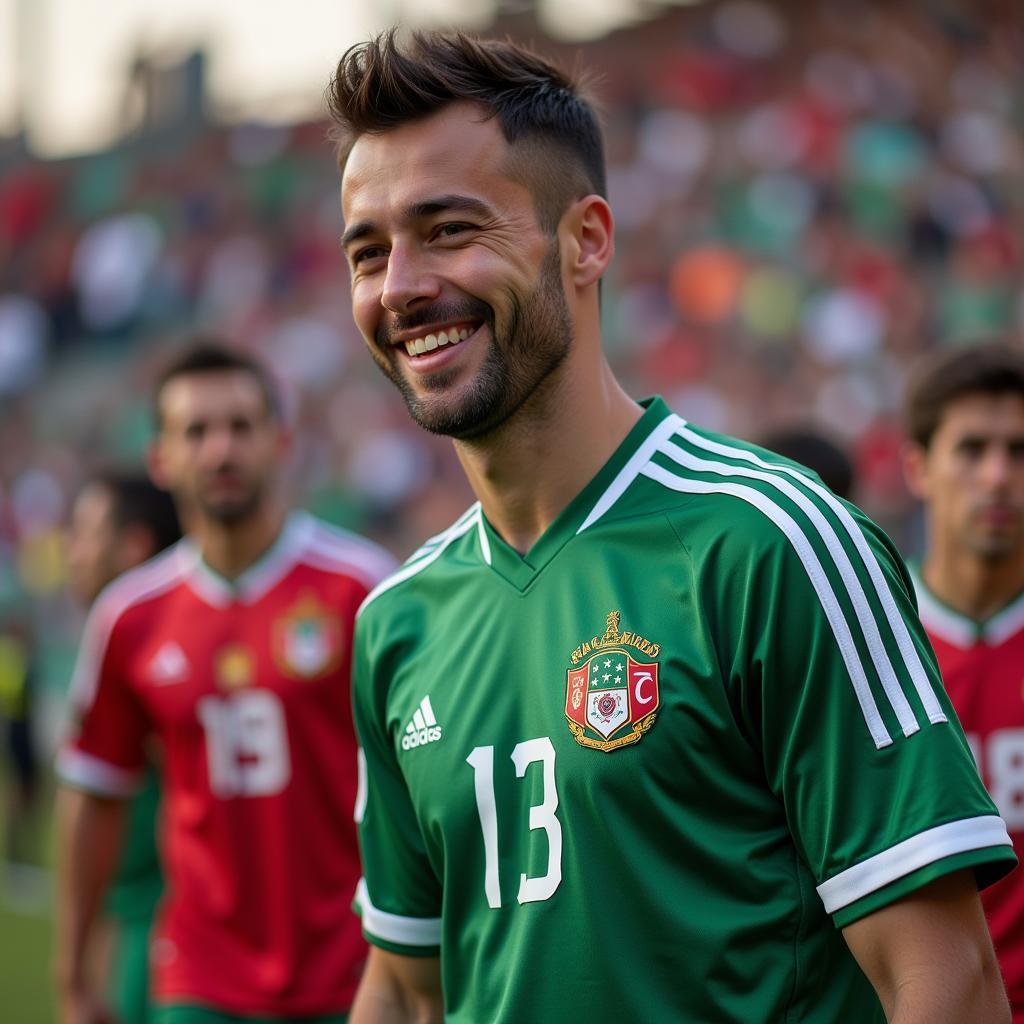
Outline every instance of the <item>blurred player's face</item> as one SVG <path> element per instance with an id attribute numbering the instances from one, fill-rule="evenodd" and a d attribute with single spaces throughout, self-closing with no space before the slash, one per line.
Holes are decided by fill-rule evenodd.
<path id="1" fill-rule="evenodd" d="M 927 450 L 914 449 L 908 456 L 907 473 L 911 488 L 927 504 L 930 534 L 937 543 L 951 544 L 982 559 L 995 561 L 1024 555 L 1024 398 L 1017 395 L 975 393 L 964 396 L 949 403 Z"/>
<path id="2" fill-rule="evenodd" d="M 459 102 L 429 118 L 376 135 L 363 135 L 351 150 L 342 182 L 342 199 L 355 319 L 378 366 L 400 391 L 415 421 L 426 429 L 462 439 L 481 437 L 501 425 L 551 378 L 570 350 L 573 328 L 564 290 L 558 240 L 540 230 L 530 189 L 509 177 L 510 152 L 495 119 L 485 120 L 476 106 Z"/>
<path id="3" fill-rule="evenodd" d="M 118 533 L 114 517 L 113 497 L 105 486 L 95 483 L 83 488 L 73 504 L 68 534 L 67 557 L 70 590 L 83 605 L 91 604 L 102 588 L 129 566 L 121 566 L 119 558 Z"/>
<path id="4" fill-rule="evenodd" d="M 159 484 L 169 490 L 190 513 L 228 526 L 248 519 L 260 510 L 271 489 L 277 465 L 284 452 L 284 438 L 280 425 L 268 408 L 259 383 L 246 371 L 227 370 L 174 377 L 165 385 L 159 397 L 162 425 L 154 450 L 153 469 Z"/>

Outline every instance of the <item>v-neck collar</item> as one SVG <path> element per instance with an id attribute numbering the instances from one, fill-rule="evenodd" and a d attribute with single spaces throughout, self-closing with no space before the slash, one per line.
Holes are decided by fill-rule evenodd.
<path id="1" fill-rule="evenodd" d="M 234 580 L 229 580 L 206 564 L 197 545 L 189 539 L 183 542 L 181 552 L 183 573 L 193 591 L 207 603 L 218 608 L 226 607 L 235 601 L 245 604 L 253 604 L 268 593 L 293 567 L 299 552 L 303 548 L 312 521 L 307 514 L 296 511 L 288 515 L 275 541 L 259 558 Z"/>
<path id="2" fill-rule="evenodd" d="M 525 590 L 545 567 L 573 536 L 587 529 L 603 516 L 625 490 L 662 440 L 660 427 L 668 421 L 675 425 L 678 421 L 659 396 L 639 402 L 645 411 L 618 448 L 592 479 L 567 505 L 524 556 L 503 540 L 480 509 L 478 521 L 481 551 L 487 564 L 516 589 Z"/>
<path id="3" fill-rule="evenodd" d="M 944 603 L 927 587 L 917 565 L 910 565 L 909 569 L 918 599 L 919 613 L 922 622 L 930 633 L 961 649 L 967 649 L 980 642 L 995 647 L 1024 628 L 1024 592 L 1017 596 L 996 613 L 982 621 L 972 619 L 954 610 Z"/>

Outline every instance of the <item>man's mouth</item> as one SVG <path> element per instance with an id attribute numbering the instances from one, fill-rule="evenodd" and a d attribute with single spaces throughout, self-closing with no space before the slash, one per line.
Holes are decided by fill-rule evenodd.
<path id="1" fill-rule="evenodd" d="M 456 345 L 467 339 L 477 331 L 480 323 L 458 325 L 430 332 L 414 338 L 399 342 L 398 345 L 404 345 L 408 355 L 412 357 L 419 356 L 443 347 Z"/>

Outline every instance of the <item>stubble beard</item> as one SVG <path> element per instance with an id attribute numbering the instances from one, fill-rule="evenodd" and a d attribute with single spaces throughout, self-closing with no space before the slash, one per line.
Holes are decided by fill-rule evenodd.
<path id="1" fill-rule="evenodd" d="M 266 489 L 262 483 L 254 483 L 245 495 L 232 500 L 218 502 L 209 500 L 200 493 L 195 496 L 194 504 L 202 516 L 212 522 L 222 526 L 233 527 L 245 522 L 255 515 L 263 503 Z"/>
<path id="2" fill-rule="evenodd" d="M 397 362 L 401 357 L 380 337 L 372 351 L 376 363 L 398 390 L 414 422 L 427 431 L 462 441 L 479 440 L 499 429 L 520 408 L 540 391 L 567 357 L 573 338 L 573 326 L 561 281 L 558 243 L 553 241 L 541 265 L 534 290 L 524 298 L 510 292 L 508 325 L 498 337 L 493 308 L 477 300 L 468 300 L 464 306 L 426 309 L 418 318 L 422 323 L 471 319 L 480 320 L 492 336 L 483 363 L 472 380 L 453 395 L 450 391 L 459 371 L 443 370 L 420 379 L 425 393 L 416 391 Z"/>

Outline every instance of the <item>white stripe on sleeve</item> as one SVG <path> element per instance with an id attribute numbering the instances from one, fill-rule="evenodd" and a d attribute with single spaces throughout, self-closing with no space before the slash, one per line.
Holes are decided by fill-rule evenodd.
<path id="1" fill-rule="evenodd" d="M 710 494 L 714 493 L 729 494 L 754 506 L 776 525 L 788 539 L 799 557 L 822 606 L 849 675 L 858 702 L 876 748 L 888 747 L 893 741 L 882 719 L 860 660 L 851 631 L 826 574 L 805 534 L 787 512 L 761 492 L 753 488 L 723 481 L 702 481 L 676 476 L 655 463 L 650 463 L 642 471 L 644 475 L 671 489 L 684 493 Z"/>
<path id="2" fill-rule="evenodd" d="M 372 905 L 365 879 L 360 879 L 356 891 L 356 900 L 360 908 L 364 927 L 368 934 L 383 940 L 409 946 L 439 946 L 441 939 L 441 918 L 423 918 L 402 916 L 380 910 Z"/>
<path id="3" fill-rule="evenodd" d="M 953 821 L 918 834 L 837 874 L 816 888 L 827 912 L 831 914 L 875 891 L 923 867 L 950 856 L 989 847 L 1012 846 L 1005 824 L 999 816 L 991 815 Z"/>

